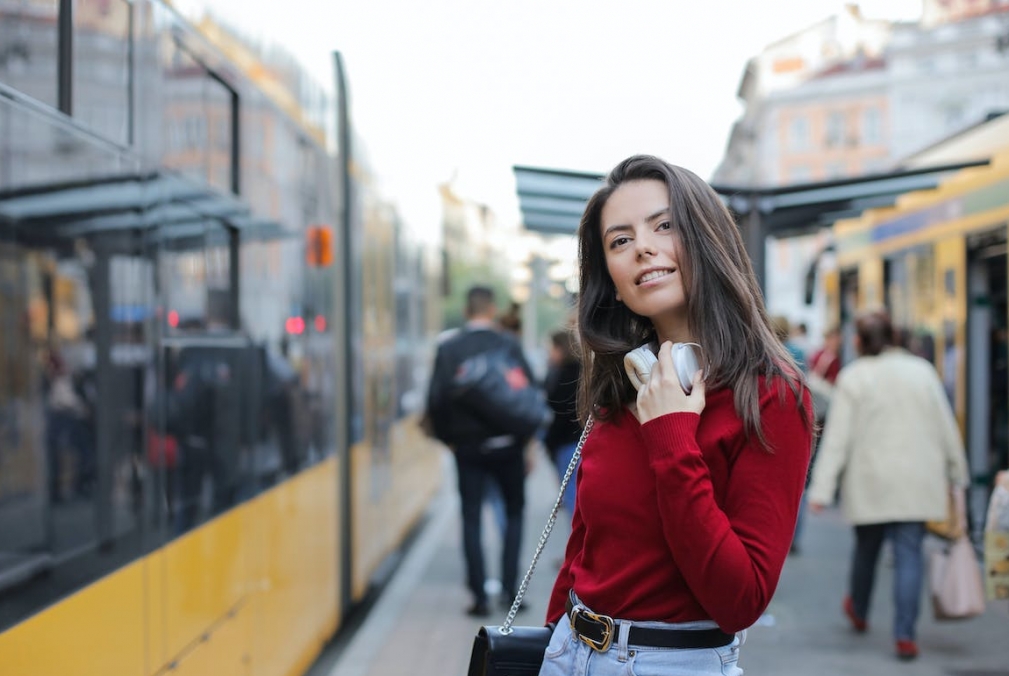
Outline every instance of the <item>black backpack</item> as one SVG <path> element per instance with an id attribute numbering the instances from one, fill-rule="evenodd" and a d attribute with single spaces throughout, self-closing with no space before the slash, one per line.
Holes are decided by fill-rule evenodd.
<path id="1" fill-rule="evenodd" d="M 452 397 L 457 404 L 470 410 L 496 435 L 512 435 L 521 439 L 531 438 L 540 427 L 549 424 L 552 414 L 542 389 L 530 381 L 521 365 L 508 347 L 501 347 L 472 356 L 462 362 L 457 369 L 452 381 Z"/>

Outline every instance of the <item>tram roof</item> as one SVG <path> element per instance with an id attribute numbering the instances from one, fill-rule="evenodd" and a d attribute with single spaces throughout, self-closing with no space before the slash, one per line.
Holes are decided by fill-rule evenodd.
<path id="1" fill-rule="evenodd" d="M 286 235 L 284 229 L 276 222 L 252 217 L 248 207 L 233 196 L 226 195 L 178 175 L 162 171 L 109 176 L 98 179 L 39 184 L 0 192 L 0 225 L 11 225 L 20 228 L 19 239 L 33 240 L 59 234 L 60 238 L 154 229 L 157 241 L 172 241 L 178 244 L 202 234 L 207 221 L 220 222 L 243 231 L 247 237 L 274 238 Z"/>
<path id="2" fill-rule="evenodd" d="M 989 164 L 987 159 L 905 169 L 853 178 L 766 188 L 711 184 L 739 221 L 757 211 L 764 236 L 785 237 L 808 233 L 827 226 L 839 219 L 857 216 L 866 209 L 893 205 L 898 196 L 907 192 L 935 188 L 947 175 L 964 168 Z M 604 176 L 600 174 L 517 165 L 513 167 L 524 226 L 527 230 L 548 234 L 575 234 L 587 200 L 601 186 Z"/>

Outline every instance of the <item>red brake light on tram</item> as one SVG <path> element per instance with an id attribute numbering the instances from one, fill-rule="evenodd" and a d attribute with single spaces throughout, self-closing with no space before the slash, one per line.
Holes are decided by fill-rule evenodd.
<path id="1" fill-rule="evenodd" d="M 301 335 L 305 329 L 305 320 L 301 317 L 289 317 L 285 323 L 285 328 L 288 334 Z"/>
<path id="2" fill-rule="evenodd" d="M 317 315 L 314 320 L 314 324 L 316 331 L 320 333 L 324 333 L 327 327 L 327 323 L 325 317 L 321 315 Z"/>
<path id="3" fill-rule="evenodd" d="M 167 313 L 167 321 L 168 325 L 172 328 L 178 328 L 180 319 L 178 311 L 172 310 Z"/>

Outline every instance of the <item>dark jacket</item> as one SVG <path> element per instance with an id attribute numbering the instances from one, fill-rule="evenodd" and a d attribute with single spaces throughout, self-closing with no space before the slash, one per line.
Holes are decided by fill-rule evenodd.
<path id="1" fill-rule="evenodd" d="M 507 348 L 521 366 L 530 382 L 535 379 L 518 343 L 512 336 L 496 330 L 482 327 L 474 328 L 467 327 L 449 338 L 438 347 L 427 400 L 427 412 L 435 437 L 448 446 L 479 445 L 496 434 L 481 419 L 452 396 L 452 381 L 460 365 L 468 358 L 492 350 Z"/>
<path id="2" fill-rule="evenodd" d="M 563 446 L 575 443 L 579 440 L 582 428 L 578 420 L 576 403 L 578 386 L 581 372 L 581 365 L 578 361 L 572 360 L 561 364 L 550 372 L 547 379 L 546 388 L 548 403 L 555 414 L 544 438 L 544 443 L 551 457 L 555 456 L 558 449 Z"/>

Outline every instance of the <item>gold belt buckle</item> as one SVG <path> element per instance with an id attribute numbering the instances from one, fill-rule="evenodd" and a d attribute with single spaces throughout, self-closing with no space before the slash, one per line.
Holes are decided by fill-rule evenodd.
<path id="1" fill-rule="evenodd" d="M 576 607 L 572 610 L 570 623 L 573 631 L 577 634 L 578 638 L 594 650 L 601 652 L 605 652 L 611 647 L 613 638 L 614 628 L 614 622 L 611 617 L 592 612 L 582 607 Z M 601 641 L 597 641 L 579 632 L 575 628 L 575 619 L 580 613 L 588 619 L 603 625 L 604 629 L 604 636 Z"/>

